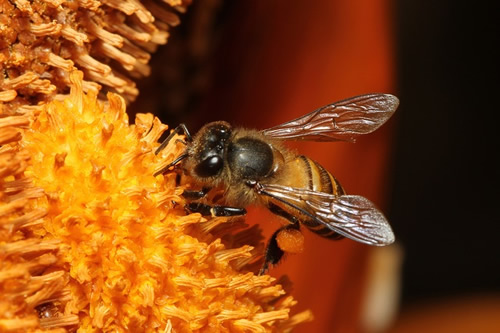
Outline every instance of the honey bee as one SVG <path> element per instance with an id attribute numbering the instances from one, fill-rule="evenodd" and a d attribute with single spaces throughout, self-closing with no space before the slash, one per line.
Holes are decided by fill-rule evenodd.
<path id="1" fill-rule="evenodd" d="M 174 129 L 154 153 L 159 153 L 175 135 L 184 132 L 186 150 L 167 166 L 156 172 L 155 176 L 165 172 L 172 166 L 178 167 L 192 178 L 202 189 L 194 191 L 185 191 L 183 195 L 187 199 L 186 210 L 212 216 L 237 216 L 246 214 L 245 207 L 251 204 L 262 205 L 288 222 L 273 234 L 266 247 L 264 262 L 259 274 L 265 273 L 271 264 L 276 266 L 287 250 L 280 247 L 278 240 L 281 235 L 297 233 L 301 224 L 320 236 L 331 239 L 349 238 L 368 245 L 383 246 L 393 243 L 395 238 L 390 226 L 383 214 L 366 198 L 356 195 L 348 195 L 334 176 L 319 164 L 306 156 L 298 154 L 282 145 L 284 140 L 337 141 L 354 141 L 357 136 L 373 132 L 389 119 L 398 107 L 399 101 L 396 97 L 388 94 L 366 94 L 327 105 L 296 119 L 265 130 L 256 130 L 232 127 L 229 123 L 222 121 L 207 123 L 192 137 L 183 123 Z M 212 205 L 204 203 L 200 200 L 211 190 L 217 188 L 224 191 L 223 205 Z"/>

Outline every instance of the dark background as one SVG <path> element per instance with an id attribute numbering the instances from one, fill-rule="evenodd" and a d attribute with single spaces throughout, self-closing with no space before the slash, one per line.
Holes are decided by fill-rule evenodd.
<path id="1" fill-rule="evenodd" d="M 394 224 L 395 231 L 405 248 L 405 257 L 403 273 L 403 302 L 407 303 L 423 299 L 481 292 L 500 291 L 500 216 L 497 212 L 500 196 L 498 192 L 499 154 L 498 136 L 499 86 L 498 18 L 493 16 L 493 11 L 476 3 L 448 1 L 400 1 L 395 3 L 397 10 L 397 82 L 401 104 L 397 117 L 398 122 L 392 173 L 393 182 L 389 217 Z"/>
<path id="2" fill-rule="evenodd" d="M 402 280 L 402 307 L 435 300 L 482 294 L 500 293 L 500 202 L 497 158 L 499 154 L 498 135 L 499 90 L 498 13 L 479 2 L 431 1 L 393 1 L 397 92 L 401 105 L 395 117 L 393 152 L 389 171 L 388 216 L 404 249 Z M 239 103 L 224 93 L 237 73 L 219 70 L 226 67 L 237 68 L 238 62 L 246 63 L 241 51 L 236 58 L 230 45 L 242 44 L 228 28 L 234 27 L 240 17 L 251 15 L 255 5 L 250 1 L 230 1 L 198 0 L 182 19 L 182 24 L 172 32 L 168 45 L 152 58 L 155 75 L 142 83 L 140 100 L 132 106 L 139 112 L 153 112 L 172 126 L 184 121 L 194 133 L 204 122 L 222 119 L 233 121 L 237 114 L 233 107 Z M 258 34 L 250 33 L 252 26 L 239 26 L 241 35 L 254 38 L 252 45 L 258 45 Z M 212 99 L 223 99 L 220 110 L 206 109 Z M 165 87 L 161 96 L 153 95 L 154 87 Z M 259 123 L 256 117 L 249 127 Z"/>

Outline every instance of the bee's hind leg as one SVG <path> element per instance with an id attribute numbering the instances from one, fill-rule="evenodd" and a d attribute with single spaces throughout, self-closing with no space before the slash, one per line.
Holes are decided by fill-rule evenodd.
<path id="1" fill-rule="evenodd" d="M 269 203 L 268 207 L 271 212 L 288 220 L 290 224 L 282 227 L 275 232 L 274 232 L 269 241 L 266 248 L 264 258 L 264 262 L 262 267 L 259 271 L 259 275 L 265 274 L 268 270 L 270 264 L 275 265 L 279 263 L 284 256 L 285 252 L 278 244 L 278 238 L 280 235 L 287 234 L 292 235 L 293 231 L 300 233 L 300 224 L 298 219 L 294 216 L 290 214 L 275 204 Z"/>
<path id="2" fill-rule="evenodd" d="M 282 259 L 285 253 L 285 251 L 279 246 L 278 241 L 278 237 L 285 234 L 292 235 L 294 231 L 300 233 L 300 224 L 297 222 L 282 227 L 275 232 L 274 232 L 269 241 L 266 248 L 264 258 L 264 263 L 259 271 L 258 275 L 262 275 L 266 273 L 269 269 L 269 265 L 277 265 Z"/>
<path id="3" fill-rule="evenodd" d="M 261 268 L 258 273 L 258 275 L 262 275 L 266 273 L 269 268 L 269 264 L 274 265 L 278 264 L 281 260 L 285 252 L 279 248 L 276 237 L 281 230 L 281 228 L 274 232 L 269 241 L 266 247 L 264 258 L 264 262 Z"/>

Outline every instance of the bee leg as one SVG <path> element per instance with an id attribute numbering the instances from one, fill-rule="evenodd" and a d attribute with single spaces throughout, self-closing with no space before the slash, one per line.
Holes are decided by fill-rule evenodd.
<path id="1" fill-rule="evenodd" d="M 242 208 L 225 206 L 216 205 L 211 208 L 212 216 L 241 216 L 246 215 L 246 209 Z"/>
<path id="2" fill-rule="evenodd" d="M 277 243 L 277 239 L 276 238 L 281 229 L 279 229 L 275 232 L 274 232 L 269 241 L 266 248 L 264 258 L 264 262 L 261 268 L 258 273 L 258 275 L 262 275 L 266 273 L 269 268 L 269 264 L 275 265 L 280 262 L 284 254 L 284 251 L 280 249 Z"/>
<path id="3" fill-rule="evenodd" d="M 258 275 L 263 275 L 268 271 L 270 263 L 273 266 L 278 264 L 284 256 L 285 252 L 279 247 L 277 237 L 282 233 L 287 233 L 291 230 L 296 230 L 294 231 L 300 230 L 300 223 L 294 223 L 289 225 L 282 227 L 275 232 L 274 232 L 269 241 L 266 248 L 265 252 L 264 261 L 263 265 L 259 271 Z"/>
<path id="4" fill-rule="evenodd" d="M 175 167 L 180 161 L 188 157 L 189 155 L 186 153 L 184 153 L 176 158 L 176 159 L 167 165 L 163 168 L 153 174 L 154 178 L 155 177 L 168 171 L 169 168 L 173 166 Z"/>
<path id="5" fill-rule="evenodd" d="M 275 265 L 279 263 L 285 253 L 278 245 L 277 238 L 280 233 L 291 229 L 300 230 L 300 224 L 298 219 L 280 207 L 272 203 L 268 203 L 268 208 L 271 212 L 288 220 L 291 224 L 283 227 L 277 230 L 271 237 L 265 251 L 264 263 L 258 274 L 261 275 L 267 272 L 269 268 L 269 264 Z"/>
<path id="6" fill-rule="evenodd" d="M 284 218 L 290 222 L 292 224 L 299 224 L 299 220 L 293 215 L 289 213 L 280 207 L 272 203 L 269 203 L 268 205 L 268 209 L 274 214 Z"/>
<path id="7" fill-rule="evenodd" d="M 192 142 L 192 137 L 189 131 L 185 125 L 186 124 L 179 124 L 169 135 L 160 145 L 157 149 L 156 148 L 155 155 L 156 155 L 167 146 L 170 141 L 175 135 L 180 133 L 181 131 L 185 134 L 187 142 Z"/>
<path id="8" fill-rule="evenodd" d="M 205 204 L 197 202 L 191 202 L 186 205 L 185 208 L 189 213 L 195 213 L 197 212 L 204 216 L 228 217 L 233 216 L 241 216 L 246 214 L 246 210 L 243 208 L 216 205 L 212 206 Z"/>
<path id="9" fill-rule="evenodd" d="M 212 188 L 207 187 L 203 187 L 202 189 L 197 191 L 195 190 L 184 190 L 184 192 L 182 194 L 183 197 L 189 200 L 195 200 L 203 198 L 211 189 Z"/>

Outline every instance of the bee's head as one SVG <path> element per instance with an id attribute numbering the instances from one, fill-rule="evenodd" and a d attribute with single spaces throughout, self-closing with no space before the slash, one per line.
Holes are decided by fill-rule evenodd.
<path id="1" fill-rule="evenodd" d="M 203 126 L 193 139 L 192 143 L 188 148 L 189 161 L 186 163 L 190 162 L 194 164 L 190 168 L 196 177 L 207 178 L 216 176 L 220 173 L 224 166 L 224 156 L 228 141 L 231 135 L 231 126 L 226 122 L 219 121 L 210 123 Z"/>

